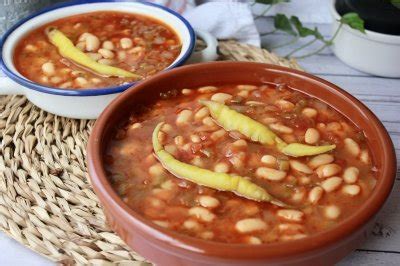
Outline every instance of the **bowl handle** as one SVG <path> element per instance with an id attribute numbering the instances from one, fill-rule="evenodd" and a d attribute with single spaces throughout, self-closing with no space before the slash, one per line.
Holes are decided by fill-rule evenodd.
<path id="1" fill-rule="evenodd" d="M 216 38 L 208 32 L 206 31 L 195 29 L 196 35 L 200 37 L 207 44 L 206 48 L 200 51 L 194 52 L 192 54 L 188 60 L 186 64 L 190 64 L 194 63 L 212 61 L 216 60 L 218 58 L 217 49 L 218 43 Z"/>
<path id="2" fill-rule="evenodd" d="M 19 84 L 7 77 L 0 76 L 0 95 L 22 95 L 24 94 L 23 89 L 23 87 Z"/>

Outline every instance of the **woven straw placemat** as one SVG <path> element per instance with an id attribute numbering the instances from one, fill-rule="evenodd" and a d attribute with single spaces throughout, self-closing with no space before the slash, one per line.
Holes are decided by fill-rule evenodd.
<path id="1" fill-rule="evenodd" d="M 88 181 L 86 166 L 86 145 L 94 121 L 69 119 L 56 116 L 39 109 L 22 96 L 0 96 L 0 136 L 1 140 L 0 161 L 0 229 L 15 240 L 46 257 L 61 264 L 142 265 L 148 264 L 145 259 L 133 251 L 107 226 L 101 206 Z M 219 42 L 220 60 L 253 61 L 275 64 L 300 69 L 296 62 L 286 60 L 259 48 L 230 41 Z"/>

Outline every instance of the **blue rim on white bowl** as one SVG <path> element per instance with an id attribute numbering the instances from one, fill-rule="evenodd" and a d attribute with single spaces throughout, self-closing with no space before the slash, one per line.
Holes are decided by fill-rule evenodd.
<path id="1" fill-rule="evenodd" d="M 119 2 L 131 3 L 154 7 L 166 12 L 179 19 L 187 29 L 189 38 L 187 47 L 170 66 L 166 67 L 163 71 L 179 66 L 186 62 L 192 53 L 194 48 L 196 38 L 194 30 L 187 20 L 173 10 L 160 5 L 143 1 L 137 1 L 133 2 L 128 0 L 75 0 L 57 4 L 51 6 L 43 9 L 22 19 L 19 21 L 7 31 L 4 34 L 0 40 L 0 67 L 8 77 L 24 87 L 44 93 L 66 96 L 96 96 L 120 93 L 132 86 L 139 81 L 111 87 L 75 90 L 71 89 L 63 89 L 41 85 L 25 78 L 21 75 L 14 72 L 18 72 L 9 68 L 6 63 L 3 57 L 4 49 L 3 49 L 10 35 L 27 22 L 41 15 L 55 10 L 77 5 L 95 4 Z M 98 10 L 93 10 L 91 11 L 82 12 L 82 13 L 93 12 Z M 11 44 L 14 48 L 17 43 Z M 52 20 L 53 21 L 62 18 L 60 17 Z M 44 24 L 51 22 L 47 20 Z M 34 29 L 31 28 L 28 32 Z M 129 12 L 127 9 L 125 12 Z"/>

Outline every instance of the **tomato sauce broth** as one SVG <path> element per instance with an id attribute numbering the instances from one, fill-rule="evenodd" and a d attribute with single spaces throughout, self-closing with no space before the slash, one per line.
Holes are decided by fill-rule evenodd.
<path id="1" fill-rule="evenodd" d="M 376 172 L 363 132 L 335 110 L 322 102 L 281 84 L 243 85 L 210 86 L 188 90 L 174 91 L 163 95 L 150 107 L 132 114 L 129 120 L 115 132 L 115 137 L 109 145 L 106 158 L 108 175 L 113 186 L 125 203 L 148 219 L 159 225 L 187 235 L 217 242 L 259 244 L 299 239 L 332 228 L 351 215 L 368 198 L 376 183 Z M 244 198 L 230 192 L 224 192 L 198 185 L 189 181 L 176 177 L 164 169 L 154 156 L 151 138 L 155 126 L 161 121 L 165 122 L 162 131 L 162 142 L 166 151 L 180 161 L 217 172 L 224 172 L 245 177 L 264 188 L 276 198 L 292 206 L 288 208 L 279 207 L 267 202 L 258 202 Z M 251 141 L 237 131 L 227 132 L 215 122 L 199 102 L 200 98 L 223 102 L 231 108 L 268 126 L 287 143 L 310 143 L 314 145 L 337 144 L 336 149 L 326 154 L 294 158 L 283 154 L 275 146 L 266 146 Z M 265 167 L 286 174 L 278 179 L 264 175 Z"/>
<path id="2" fill-rule="evenodd" d="M 71 89 L 98 88 L 114 86 L 137 81 L 137 78 L 117 77 L 106 77 L 76 64 L 60 55 L 57 48 L 47 39 L 46 30 L 50 27 L 55 27 L 70 39 L 76 47 L 86 53 L 91 58 L 99 63 L 116 67 L 138 74 L 143 79 L 152 75 L 164 69 L 174 62 L 181 52 L 181 44 L 179 36 L 167 25 L 153 18 L 141 15 L 121 12 L 100 11 L 63 18 L 44 25 L 28 33 L 17 45 L 14 54 L 14 62 L 17 69 L 21 74 L 30 80 L 45 85 L 62 88 Z"/>

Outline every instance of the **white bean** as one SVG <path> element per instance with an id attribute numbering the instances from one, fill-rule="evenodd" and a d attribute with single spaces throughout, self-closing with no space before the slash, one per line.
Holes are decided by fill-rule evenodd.
<path id="1" fill-rule="evenodd" d="M 191 160 L 191 164 L 192 164 L 199 167 L 203 167 L 205 166 L 205 162 L 204 161 L 201 157 L 197 156 L 195 157 Z"/>
<path id="2" fill-rule="evenodd" d="M 174 143 L 179 146 L 183 146 L 184 144 L 184 140 L 183 136 L 178 135 L 178 137 L 177 135 L 174 139 Z"/>
<path id="3" fill-rule="evenodd" d="M 199 199 L 199 203 L 202 207 L 209 208 L 215 208 L 219 206 L 220 204 L 219 200 L 215 198 L 210 196 L 202 195 L 203 196 L 199 196 L 198 201 Z"/>
<path id="4" fill-rule="evenodd" d="M 300 222 L 302 221 L 304 217 L 304 213 L 300 211 L 296 210 L 288 209 L 282 209 L 277 211 L 277 216 L 286 220 L 296 222 Z"/>
<path id="5" fill-rule="evenodd" d="M 149 174 L 153 177 L 164 177 L 166 174 L 164 167 L 159 163 L 157 163 L 153 165 L 149 168 Z"/>
<path id="6" fill-rule="evenodd" d="M 162 227 L 167 228 L 169 227 L 169 223 L 167 221 L 153 220 L 153 224 L 154 223 Z"/>
<path id="7" fill-rule="evenodd" d="M 270 168 L 264 167 L 259 167 L 258 169 L 257 167 L 256 174 L 257 176 L 263 178 L 273 181 L 278 181 L 282 180 L 286 177 L 287 173 L 286 172 Z"/>
<path id="8" fill-rule="evenodd" d="M 324 191 L 321 187 L 317 186 L 310 190 L 308 197 L 309 201 L 314 204 L 318 203 L 322 196 Z"/>
<path id="9" fill-rule="evenodd" d="M 114 50 L 115 46 L 114 45 L 111 41 L 104 41 L 102 45 L 103 48 L 109 50 Z"/>
<path id="10" fill-rule="evenodd" d="M 24 49 L 27 51 L 32 52 L 36 52 L 38 49 L 39 48 L 33 45 L 29 44 L 27 45 L 26 45 Z"/>
<path id="11" fill-rule="evenodd" d="M 208 116 L 206 117 L 202 120 L 202 122 L 203 124 L 208 126 L 211 127 L 215 126 L 216 125 L 212 118 Z"/>
<path id="12" fill-rule="evenodd" d="M 318 113 L 316 109 L 307 107 L 302 110 L 302 114 L 310 118 L 312 118 L 316 117 Z"/>
<path id="13" fill-rule="evenodd" d="M 308 165 L 313 169 L 314 169 L 320 166 L 332 163 L 334 161 L 334 157 L 332 155 L 328 154 L 321 154 L 314 157 L 309 161 Z"/>
<path id="14" fill-rule="evenodd" d="M 317 174 L 320 178 L 324 178 L 332 176 L 338 174 L 342 169 L 339 165 L 332 163 L 333 164 L 329 164 L 323 165 L 321 166 L 316 169 Z"/>
<path id="15" fill-rule="evenodd" d="M 181 92 L 183 95 L 190 95 L 192 92 L 192 90 L 188 89 L 182 89 Z"/>
<path id="16" fill-rule="evenodd" d="M 145 48 L 141 46 L 138 46 L 133 48 L 129 50 L 128 49 L 128 53 L 133 54 L 137 54 L 145 50 Z"/>
<path id="17" fill-rule="evenodd" d="M 76 83 L 80 86 L 85 86 L 88 82 L 85 78 L 81 77 L 77 77 L 75 80 Z"/>
<path id="18" fill-rule="evenodd" d="M 241 91 L 238 93 L 236 94 L 241 97 L 246 98 L 249 96 L 249 91 L 242 90 L 243 91 Z"/>
<path id="19" fill-rule="evenodd" d="M 194 216 L 202 221 L 207 222 L 211 222 L 215 217 L 215 215 L 207 209 L 202 207 L 193 207 L 189 209 L 189 215 Z"/>
<path id="20" fill-rule="evenodd" d="M 203 107 L 197 111 L 194 116 L 194 119 L 197 121 L 199 121 L 203 119 L 209 115 L 210 113 L 208 108 L 207 107 Z"/>
<path id="21" fill-rule="evenodd" d="M 265 230 L 267 228 L 267 224 L 262 220 L 258 218 L 246 218 L 248 219 L 243 219 L 236 222 L 235 227 L 238 232 L 243 233 L 247 233 L 255 231 Z"/>
<path id="22" fill-rule="evenodd" d="M 233 146 L 240 148 L 245 148 L 247 147 L 247 143 L 246 140 L 240 139 L 232 143 Z"/>
<path id="23" fill-rule="evenodd" d="M 172 155 L 175 156 L 178 154 L 178 150 L 176 146 L 174 145 L 172 145 L 168 144 L 170 145 L 165 145 L 164 147 L 165 151 L 166 151 Z"/>
<path id="24" fill-rule="evenodd" d="M 86 43 L 86 50 L 90 52 L 97 51 L 100 46 L 100 42 L 98 38 L 95 36 L 91 34 L 87 36 L 85 41 Z"/>
<path id="25" fill-rule="evenodd" d="M 194 143 L 200 143 L 201 142 L 201 138 L 197 135 L 194 134 L 190 136 L 191 141 Z"/>
<path id="26" fill-rule="evenodd" d="M 249 91 L 256 90 L 258 87 L 254 85 L 239 85 L 236 87 L 240 90 L 242 90 Z"/>
<path id="27" fill-rule="evenodd" d="M 244 161 L 243 161 L 246 155 L 244 155 L 246 154 L 242 152 L 240 153 L 239 153 L 234 156 L 230 157 L 230 159 L 229 160 L 235 169 L 242 169 L 244 166 Z"/>
<path id="28" fill-rule="evenodd" d="M 292 110 L 295 106 L 292 102 L 282 99 L 275 101 L 275 105 L 276 105 L 283 110 L 287 110 L 288 111 Z"/>
<path id="29" fill-rule="evenodd" d="M 71 88 L 73 84 L 71 83 L 73 82 L 65 82 L 61 84 L 57 87 L 62 88 Z"/>
<path id="30" fill-rule="evenodd" d="M 117 55 L 118 60 L 122 61 L 126 59 L 127 56 L 125 51 L 121 50 L 123 51 L 119 51 L 118 50 Z"/>
<path id="31" fill-rule="evenodd" d="M 265 155 L 261 157 L 261 162 L 270 166 L 275 166 L 277 162 L 277 161 L 276 157 L 271 155 Z"/>
<path id="32" fill-rule="evenodd" d="M 173 129 L 172 125 L 166 123 L 164 124 L 163 125 L 161 129 L 163 131 L 166 133 L 172 133 L 174 129 Z"/>
<path id="33" fill-rule="evenodd" d="M 299 161 L 295 160 L 290 160 L 289 163 L 291 168 L 295 170 L 296 171 L 301 172 L 307 174 L 309 174 L 313 173 L 312 169 L 310 168 L 305 164 Z"/>
<path id="34" fill-rule="evenodd" d="M 233 98 L 233 96 L 229 94 L 225 93 L 217 93 L 213 95 L 212 94 L 211 100 L 217 102 L 224 104 L 229 100 Z"/>
<path id="35" fill-rule="evenodd" d="M 82 33 L 78 39 L 78 42 L 82 42 L 86 41 L 87 37 L 93 35 L 87 32 L 83 32 L 85 33 Z"/>
<path id="36" fill-rule="evenodd" d="M 251 236 L 247 238 L 247 241 L 249 244 L 256 245 L 262 244 L 262 240 L 260 238 L 253 236 Z"/>
<path id="37" fill-rule="evenodd" d="M 175 183 L 171 180 L 166 180 L 168 181 L 163 182 L 160 187 L 165 190 L 171 190 L 175 187 Z"/>
<path id="38" fill-rule="evenodd" d="M 289 241 L 301 239 L 307 237 L 307 235 L 306 234 L 298 233 L 300 234 L 290 235 L 284 235 L 279 238 L 283 241 Z"/>
<path id="39" fill-rule="evenodd" d="M 50 78 L 51 83 L 55 84 L 60 83 L 63 79 L 61 77 L 57 76 L 54 76 Z"/>
<path id="40" fill-rule="evenodd" d="M 121 38 L 120 41 L 121 48 L 126 49 L 128 49 L 132 47 L 133 45 L 133 43 L 131 39 L 129 38 Z"/>
<path id="41" fill-rule="evenodd" d="M 337 190 L 341 185 L 343 181 L 343 179 L 339 177 L 331 177 L 325 180 L 321 183 L 321 187 L 327 192 L 331 192 Z"/>
<path id="42" fill-rule="evenodd" d="M 102 56 L 107 59 L 110 59 L 114 58 L 114 53 L 110 50 L 102 48 L 101 47 L 98 51 L 98 53 Z"/>
<path id="43" fill-rule="evenodd" d="M 359 158 L 361 162 L 365 163 L 363 164 L 368 164 L 370 161 L 369 154 L 368 150 L 365 150 L 365 149 L 361 151 L 360 154 Z"/>
<path id="44" fill-rule="evenodd" d="M 203 93 L 207 93 L 216 91 L 218 88 L 214 86 L 205 86 L 198 88 L 198 92 Z"/>
<path id="45" fill-rule="evenodd" d="M 214 233 L 210 231 L 204 231 L 206 232 L 202 232 L 200 235 L 201 238 L 206 240 L 210 240 L 210 239 L 214 238 Z"/>
<path id="46" fill-rule="evenodd" d="M 325 207 L 324 212 L 326 218 L 333 220 L 337 219 L 340 215 L 341 213 L 340 208 L 335 205 L 330 205 Z"/>
<path id="47" fill-rule="evenodd" d="M 280 133 L 289 134 L 293 133 L 293 129 L 282 124 L 278 123 L 272 123 L 274 124 L 270 124 L 269 127 L 273 130 L 278 131 Z"/>
<path id="48" fill-rule="evenodd" d="M 138 122 L 133 124 L 131 124 L 133 125 L 129 127 L 132 129 L 135 129 L 143 127 L 142 126 L 142 124 Z"/>
<path id="49" fill-rule="evenodd" d="M 210 136 L 211 139 L 215 141 L 225 136 L 227 133 L 224 129 L 220 129 L 220 130 L 213 132 Z"/>
<path id="50" fill-rule="evenodd" d="M 359 194 L 361 190 L 360 186 L 356 185 L 345 185 L 344 187 L 343 185 L 342 192 L 344 193 L 351 196 L 355 196 Z"/>
<path id="51" fill-rule="evenodd" d="M 196 230 L 200 228 L 200 225 L 197 221 L 193 220 L 187 220 L 183 223 L 183 227 L 190 230 Z"/>
<path id="52" fill-rule="evenodd" d="M 214 171 L 220 173 L 227 173 L 229 170 L 229 165 L 227 163 L 221 162 L 219 163 L 217 163 L 214 167 Z"/>
<path id="53" fill-rule="evenodd" d="M 43 73 L 48 76 L 50 76 L 55 74 L 55 67 L 53 63 L 51 62 L 47 62 L 43 64 L 41 68 L 42 68 Z"/>
<path id="54" fill-rule="evenodd" d="M 308 128 L 305 134 L 305 142 L 309 144 L 315 144 L 319 141 L 320 137 L 320 134 L 318 130 L 314 128 Z"/>
<path id="55" fill-rule="evenodd" d="M 356 182 L 357 182 L 359 174 L 359 169 L 355 167 L 349 167 L 345 169 L 343 174 L 343 178 L 346 183 L 352 184 Z"/>
<path id="56" fill-rule="evenodd" d="M 180 112 L 177 117 L 176 122 L 177 125 L 184 125 L 190 122 L 192 118 L 193 114 L 194 113 L 190 110 L 184 110 Z"/>
<path id="57" fill-rule="evenodd" d="M 86 42 L 79 42 L 74 46 L 81 51 L 85 51 L 86 46 Z"/>
<path id="58" fill-rule="evenodd" d="M 357 142 L 350 138 L 346 138 L 344 141 L 344 146 L 348 153 L 355 157 L 357 157 L 360 153 L 361 150 L 360 147 Z"/>

